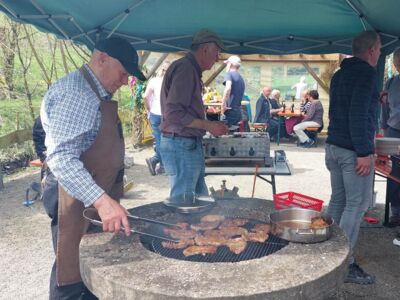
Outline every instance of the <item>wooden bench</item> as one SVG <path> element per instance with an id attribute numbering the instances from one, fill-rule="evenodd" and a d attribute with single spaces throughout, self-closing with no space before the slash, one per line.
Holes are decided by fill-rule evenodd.
<path id="1" fill-rule="evenodd" d="M 307 135 L 309 138 L 314 140 L 314 147 L 317 147 L 318 135 L 321 132 L 322 128 L 323 127 L 307 127 L 304 131 Z"/>
<path id="2" fill-rule="evenodd" d="M 256 123 L 252 123 L 254 124 L 251 124 L 251 128 L 255 129 L 253 130 L 257 132 L 261 131 L 264 132 L 265 132 L 267 127 L 267 124 Z"/>

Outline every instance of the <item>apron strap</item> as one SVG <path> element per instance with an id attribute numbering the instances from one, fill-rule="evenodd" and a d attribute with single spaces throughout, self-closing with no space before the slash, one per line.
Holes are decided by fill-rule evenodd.
<path id="1" fill-rule="evenodd" d="M 101 96 L 97 87 L 92 77 L 89 73 L 85 66 L 82 66 L 79 70 L 89 84 L 94 93 L 96 94 L 100 101 L 101 101 L 105 100 Z"/>

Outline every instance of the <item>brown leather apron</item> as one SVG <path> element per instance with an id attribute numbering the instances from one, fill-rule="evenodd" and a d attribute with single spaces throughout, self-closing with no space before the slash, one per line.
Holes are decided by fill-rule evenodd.
<path id="1" fill-rule="evenodd" d="M 118 201 L 123 194 L 124 142 L 122 132 L 122 126 L 118 117 L 118 103 L 115 101 L 106 101 L 102 100 L 93 80 L 86 69 L 83 66 L 80 71 L 88 82 L 100 101 L 101 123 L 99 131 L 94 142 L 89 149 L 82 154 L 80 158 L 85 167 L 92 176 L 94 180 L 109 196 Z M 57 284 L 60 286 L 68 285 L 82 281 L 80 274 L 79 259 L 79 244 L 82 237 L 87 231 L 89 224 L 83 217 L 84 206 L 82 202 L 73 198 L 59 185 L 58 228 L 58 233 L 56 257 L 56 272 Z"/>

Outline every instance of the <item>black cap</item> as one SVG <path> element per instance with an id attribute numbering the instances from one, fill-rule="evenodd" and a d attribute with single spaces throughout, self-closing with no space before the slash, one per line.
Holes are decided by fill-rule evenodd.
<path id="1" fill-rule="evenodd" d="M 96 43 L 95 48 L 100 51 L 106 53 L 110 56 L 118 60 L 122 65 L 128 73 L 138 78 L 140 80 L 145 82 L 146 78 L 143 74 L 138 67 L 138 56 L 136 51 L 134 47 L 126 40 L 122 38 L 116 37 L 112 37 L 110 38 L 101 40 Z"/>

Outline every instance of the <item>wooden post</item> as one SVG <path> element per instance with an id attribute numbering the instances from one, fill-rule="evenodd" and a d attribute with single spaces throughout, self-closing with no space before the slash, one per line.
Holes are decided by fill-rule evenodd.
<path id="1" fill-rule="evenodd" d="M 147 77 L 148 80 L 155 72 L 163 62 L 165 60 L 169 53 L 163 53 L 160 57 L 156 62 L 152 68 L 148 73 L 146 77 Z"/>
<path id="2" fill-rule="evenodd" d="M 318 76 L 310 66 L 308 63 L 309 62 L 302 62 L 302 64 L 310 74 L 317 82 L 322 89 L 329 95 L 329 88 Z"/>
<path id="3" fill-rule="evenodd" d="M 19 130 L 20 125 L 19 124 L 19 112 L 17 112 L 16 115 L 16 128 L 17 126 L 16 130 Z"/>
<path id="4" fill-rule="evenodd" d="M 226 66 L 223 62 L 214 73 L 210 75 L 210 77 L 204 82 L 204 86 L 208 86 L 222 71 L 223 70 L 224 70 Z"/>

